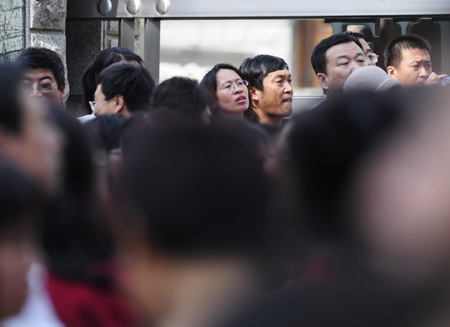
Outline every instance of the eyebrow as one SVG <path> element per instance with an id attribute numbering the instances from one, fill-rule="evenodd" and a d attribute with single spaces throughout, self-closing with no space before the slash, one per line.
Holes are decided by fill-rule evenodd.
<path id="1" fill-rule="evenodd" d="M 234 80 L 229 80 L 225 81 L 221 84 L 219 85 L 222 86 L 228 83 L 231 83 L 239 81 L 243 81 L 243 79 L 239 77 L 240 78 L 238 78 Z"/>
<path id="2" fill-rule="evenodd" d="M 277 74 L 279 75 L 276 75 L 275 74 L 274 79 L 281 78 L 286 78 L 286 75 L 282 74 Z M 289 74 L 288 77 L 289 79 L 291 76 L 291 74 Z"/>
<path id="3" fill-rule="evenodd" d="M 52 77 L 48 75 L 44 76 L 38 79 L 39 82 L 46 79 L 51 79 L 49 80 L 53 81 Z M 30 81 L 34 80 L 28 77 L 24 77 L 23 80 Z"/>

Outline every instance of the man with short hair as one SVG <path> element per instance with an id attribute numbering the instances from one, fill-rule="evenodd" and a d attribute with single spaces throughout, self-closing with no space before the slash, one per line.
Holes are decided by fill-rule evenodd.
<path id="1" fill-rule="evenodd" d="M 249 119 L 262 124 L 280 127 L 284 118 L 290 116 L 292 112 L 292 105 L 293 89 L 291 83 L 291 75 L 287 63 L 281 58 L 269 55 L 259 55 L 253 58 L 246 58 L 239 68 L 244 77 L 249 83 L 248 87 L 251 100 L 250 107 L 245 114 Z"/>
<path id="2" fill-rule="evenodd" d="M 372 48 L 369 45 L 365 40 L 362 34 L 357 32 L 347 31 L 345 31 L 340 33 L 353 36 L 357 38 L 360 42 L 363 48 L 364 52 L 365 55 L 368 61 L 368 65 L 371 66 L 375 66 L 378 61 L 378 59 L 379 55 L 373 52 Z"/>
<path id="3" fill-rule="evenodd" d="M 424 84 L 430 85 L 440 83 L 441 79 L 447 76 L 446 74 L 439 75 L 432 71 L 432 65 L 430 56 L 431 52 L 431 45 L 424 39 L 416 35 L 402 35 L 389 43 L 384 52 L 385 60 L 385 65 L 388 75 L 392 78 L 396 79 L 404 86 L 410 86 Z"/>
<path id="4" fill-rule="evenodd" d="M 128 117 L 134 112 L 144 110 L 148 110 L 149 106 L 150 97 L 155 86 L 155 83 L 149 72 L 143 67 L 136 64 L 125 62 L 120 62 L 109 66 L 102 71 L 96 80 L 97 88 L 94 94 L 94 101 L 90 102 L 93 112 L 96 116 L 108 114 L 119 114 Z"/>
<path id="5" fill-rule="evenodd" d="M 64 97 L 65 84 L 65 71 L 63 63 L 58 53 L 46 48 L 30 47 L 22 50 L 15 62 L 23 71 L 22 78 L 22 87 L 32 98 L 43 98 L 51 102 L 57 103 L 61 103 Z"/>
<path id="6" fill-rule="evenodd" d="M 324 93 L 327 97 L 331 95 L 342 93 L 344 84 L 350 74 L 357 69 L 368 65 L 363 47 L 357 38 L 353 36 L 344 34 L 335 34 L 319 42 L 314 49 L 311 58 L 311 63 L 316 74 L 319 84 L 322 88 Z"/>

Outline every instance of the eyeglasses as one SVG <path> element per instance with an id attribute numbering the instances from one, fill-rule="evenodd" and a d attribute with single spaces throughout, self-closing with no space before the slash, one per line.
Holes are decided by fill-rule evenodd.
<path id="1" fill-rule="evenodd" d="M 229 92 L 233 90 L 236 86 L 236 88 L 240 88 L 244 86 L 247 87 L 249 83 L 245 80 L 238 80 L 234 83 L 235 82 L 231 83 L 229 82 L 225 84 L 220 88 L 219 87 L 219 91 L 222 90 Z"/>
<path id="2" fill-rule="evenodd" d="M 378 61 L 379 55 L 378 55 L 374 53 L 371 53 L 366 56 L 369 62 L 373 63 L 377 63 Z"/>
<path id="3" fill-rule="evenodd" d="M 31 93 L 36 85 L 36 90 L 41 93 L 46 93 L 52 91 L 52 85 L 58 84 L 56 83 L 45 83 L 37 84 L 26 83 L 22 83 L 22 88 L 26 91 Z"/>

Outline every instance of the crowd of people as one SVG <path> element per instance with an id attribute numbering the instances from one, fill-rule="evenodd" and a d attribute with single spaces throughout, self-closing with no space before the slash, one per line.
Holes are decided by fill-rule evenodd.
<path id="1" fill-rule="evenodd" d="M 309 109 L 292 115 L 293 88 L 289 68 L 285 60 L 268 54 L 245 59 L 238 68 L 226 63 L 217 63 L 200 82 L 180 75 L 156 84 L 140 57 L 128 49 L 117 47 L 102 50 L 85 69 L 82 79 L 84 116 L 74 117 L 64 109 L 64 66 L 57 52 L 43 48 L 25 48 L 13 64 L 0 64 L 0 272 L 0 327 L 132 327 L 155 326 L 185 327 L 412 326 L 447 326 L 450 322 L 450 201 L 446 198 L 450 191 L 450 128 L 450 97 L 445 86 L 447 75 L 433 72 L 428 41 L 416 35 L 404 35 L 393 40 L 384 51 L 386 71 L 376 65 L 378 57 L 359 33 L 345 32 L 323 39 L 314 49 L 310 60 L 325 97 Z"/>

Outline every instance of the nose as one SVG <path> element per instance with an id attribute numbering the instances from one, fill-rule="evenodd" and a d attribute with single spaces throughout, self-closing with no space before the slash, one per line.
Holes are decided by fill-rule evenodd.
<path id="1" fill-rule="evenodd" d="M 30 96 L 35 97 L 39 97 L 44 95 L 39 91 L 38 90 L 36 85 L 33 85 L 32 88 L 32 92 L 31 90 Z"/>
<path id="2" fill-rule="evenodd" d="M 422 66 L 419 71 L 419 77 L 427 78 L 429 75 L 429 74 L 428 70 L 424 67 Z"/>
<path id="3" fill-rule="evenodd" d="M 241 93 L 243 92 L 243 88 L 238 86 L 239 85 L 234 85 L 232 86 L 233 88 L 233 93 L 236 94 Z"/>
<path id="4" fill-rule="evenodd" d="M 285 85 L 284 92 L 287 93 L 293 93 L 293 89 L 291 83 L 292 82 L 286 82 Z"/>

